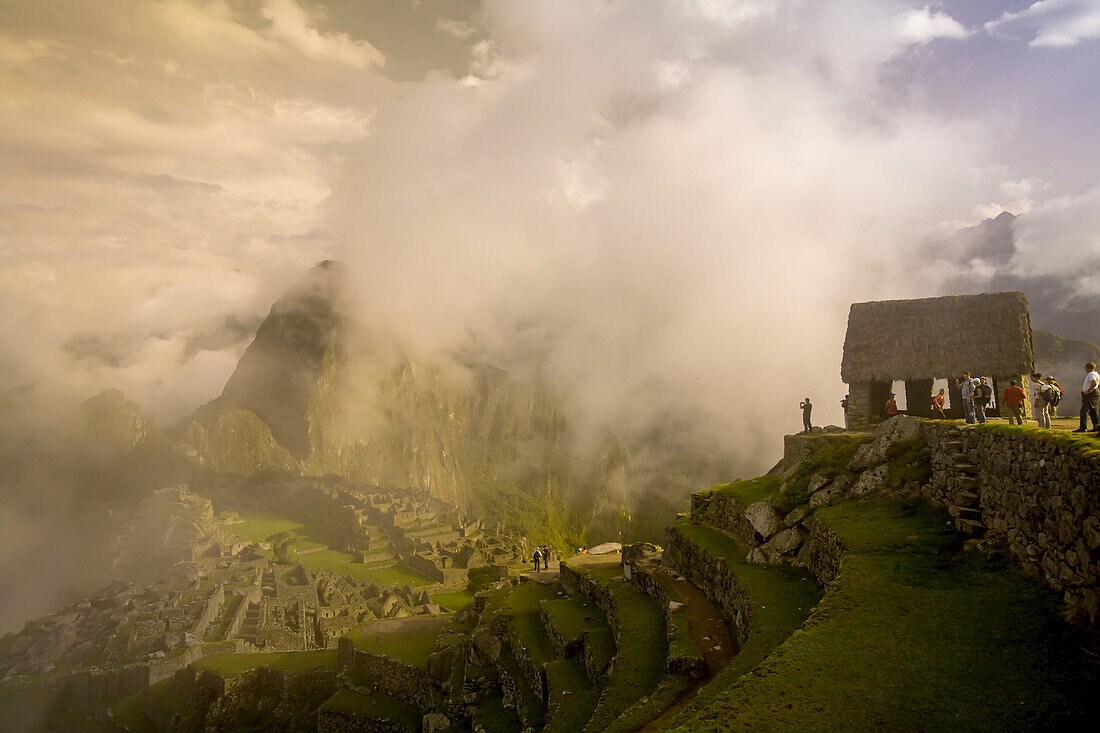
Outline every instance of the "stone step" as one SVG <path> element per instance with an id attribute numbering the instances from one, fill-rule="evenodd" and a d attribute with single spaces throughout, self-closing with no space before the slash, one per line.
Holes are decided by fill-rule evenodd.
<path id="1" fill-rule="evenodd" d="M 963 444 L 961 440 L 952 440 L 948 441 L 944 444 L 947 449 L 957 453 L 962 452 L 963 448 Z"/>
<path id="2" fill-rule="evenodd" d="M 977 508 L 962 506 L 957 508 L 957 516 L 960 518 L 964 518 L 981 522 L 981 510 Z"/>
<path id="3" fill-rule="evenodd" d="M 968 491 L 959 491 L 955 493 L 955 502 L 957 506 L 964 507 L 973 507 L 978 505 L 980 501 L 979 495 Z"/>
<path id="4" fill-rule="evenodd" d="M 978 536 L 982 534 L 986 531 L 985 525 L 978 521 L 960 517 L 956 519 L 956 525 L 962 533 L 972 536 Z"/>
<path id="5" fill-rule="evenodd" d="M 952 471 L 969 475 L 977 475 L 980 471 L 979 467 L 973 464 L 965 463 L 957 463 L 952 465 Z"/>
<path id="6" fill-rule="evenodd" d="M 964 475 L 955 478 L 955 485 L 959 488 L 967 491 L 979 489 L 980 481 L 977 476 Z"/>

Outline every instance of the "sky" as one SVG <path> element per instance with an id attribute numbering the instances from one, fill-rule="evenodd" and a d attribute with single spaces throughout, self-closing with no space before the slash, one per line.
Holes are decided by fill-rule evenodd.
<path id="1" fill-rule="evenodd" d="M 349 263 L 364 323 L 394 334 L 408 352 L 429 360 L 474 347 L 480 358 L 516 369 L 534 368 L 563 387 L 573 410 L 594 426 L 647 424 L 689 407 L 717 434 L 768 438 L 799 427 L 798 400 L 811 393 L 823 422 L 840 422 L 839 361 L 848 306 L 852 301 L 940 294 L 946 268 L 981 266 L 968 259 L 928 261 L 924 244 L 1006 210 L 1019 215 L 1012 269 L 1059 278 L 1078 306 L 1100 303 L 1100 145 L 1100 1 L 1086 0 L 905 2 L 901 0 L 530 0 L 359 2 L 352 0 L 0 0 L 0 402 L 64 410 L 104 388 L 118 387 L 160 422 L 174 421 L 218 394 L 273 300 L 313 264 L 330 256 Z"/>

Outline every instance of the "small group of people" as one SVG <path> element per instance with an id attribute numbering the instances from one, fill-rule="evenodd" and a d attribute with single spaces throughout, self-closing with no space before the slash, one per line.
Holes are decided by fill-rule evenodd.
<path id="1" fill-rule="evenodd" d="M 541 569 L 549 570 L 549 561 L 551 553 L 551 548 L 547 545 L 537 546 L 535 547 L 533 554 L 534 569 L 537 573 L 540 569 L 540 562 L 542 566 Z"/>
<path id="2" fill-rule="evenodd" d="M 1058 384 L 1054 376 L 1049 374 L 1045 378 L 1041 373 L 1035 372 L 1030 377 L 1033 393 L 1033 412 L 1040 428 L 1051 428 L 1051 419 L 1056 413 L 1057 406 L 1060 402 L 1064 394 L 1060 384 Z"/>
<path id="3" fill-rule="evenodd" d="M 972 377 L 971 372 L 965 372 L 956 382 L 963 404 L 965 423 L 971 424 L 988 422 L 985 411 L 994 400 L 994 390 L 985 377 Z M 1010 403 L 1020 405 L 1026 396 L 1013 379 L 1006 390 L 1004 402 L 1007 408 Z M 1023 397 L 1017 402 L 1017 394 L 1009 391 L 1015 387 Z"/>

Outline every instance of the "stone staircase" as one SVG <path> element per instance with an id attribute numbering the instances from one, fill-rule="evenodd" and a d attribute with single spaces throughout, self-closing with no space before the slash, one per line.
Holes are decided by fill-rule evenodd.
<path id="1" fill-rule="evenodd" d="M 952 503 L 948 510 L 960 532 L 971 537 L 981 537 L 987 529 L 983 522 L 980 504 L 980 491 L 979 468 L 974 462 L 976 456 L 970 455 L 974 448 L 967 450 L 967 436 L 959 429 L 946 444 L 948 451 L 948 481 L 952 489 Z"/>

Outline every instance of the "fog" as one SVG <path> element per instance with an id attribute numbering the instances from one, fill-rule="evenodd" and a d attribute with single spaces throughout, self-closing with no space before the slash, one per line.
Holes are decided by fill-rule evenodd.
<path id="1" fill-rule="evenodd" d="M 1064 190 L 1003 163 L 1017 131 L 1004 109 L 946 112 L 912 70 L 934 63 L 940 53 L 993 33 L 1050 39 L 1041 18 L 1006 19 L 990 28 L 958 21 L 944 5 L 899 1 L 496 0 L 395 12 L 291 1 L 142 3 L 6 3 L 0 46 L 4 229 L 0 237 L 0 400 L 6 432 L 47 448 L 76 403 L 109 386 L 121 389 L 157 423 L 166 426 L 218 395 L 271 303 L 313 263 L 331 257 L 347 263 L 360 336 L 462 379 L 460 360 L 473 358 L 554 388 L 582 445 L 609 431 L 630 438 L 671 423 L 752 475 L 775 463 L 781 434 L 800 429 L 799 400 L 812 396 L 816 424 L 841 423 L 839 365 L 848 305 L 856 300 L 937 295 L 959 262 L 922 263 L 925 243 L 1006 209 L 1018 214 L 1018 252 L 1008 267 L 1064 281 L 1069 302 L 1097 303 L 1096 190 Z M 7 501 L 0 524 L 6 548 L 0 583 L 42 566 L 50 578 L 0 611 L 3 627 L 56 602 L 58 589 L 84 572 L 64 559 L 99 539 L 66 509 L 71 486 L 54 480 L 43 491 L 57 502 L 23 501 L 33 490 L 24 472 L 6 471 Z M 394 38 L 395 22 L 411 29 L 405 42 L 376 47 L 373 36 Z M 1089 36 L 1063 33 L 1069 47 Z M 364 393 L 363 410 L 379 408 Z"/>

